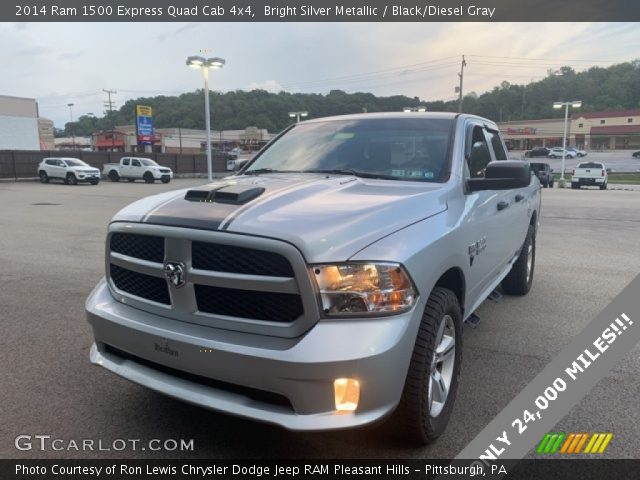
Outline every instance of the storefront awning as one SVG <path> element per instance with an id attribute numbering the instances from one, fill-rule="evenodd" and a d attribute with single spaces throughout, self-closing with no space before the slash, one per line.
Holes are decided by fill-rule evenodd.
<path id="1" fill-rule="evenodd" d="M 117 140 L 101 140 L 96 142 L 96 147 L 99 148 L 103 148 L 120 147 L 124 147 L 124 140 L 119 140 L 115 139 Z"/>
<path id="2" fill-rule="evenodd" d="M 640 125 L 621 125 L 617 126 L 603 126 L 591 127 L 590 132 L 591 135 L 621 135 L 640 134 Z"/>

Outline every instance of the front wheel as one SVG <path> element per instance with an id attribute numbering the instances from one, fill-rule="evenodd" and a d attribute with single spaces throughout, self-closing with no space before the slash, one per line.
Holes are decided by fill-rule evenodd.
<path id="1" fill-rule="evenodd" d="M 170 178 L 162 178 L 162 183 L 166 184 L 170 182 Z"/>
<path id="2" fill-rule="evenodd" d="M 153 174 L 152 174 L 149 172 L 145 172 L 143 176 L 143 180 L 147 183 L 149 184 L 154 183 L 155 178 L 154 180 Z"/>
<path id="3" fill-rule="evenodd" d="M 400 402 L 394 416 L 400 420 L 399 425 L 402 430 L 402 436 L 417 444 L 426 444 L 435 440 L 444 432 L 451 415 L 457 391 L 462 357 L 462 318 L 460 306 L 456 295 L 449 289 L 435 287 L 429 297 L 421 321 Z"/>
<path id="4" fill-rule="evenodd" d="M 65 183 L 69 185 L 75 185 L 78 183 L 77 180 L 76 176 L 72 173 L 68 173 L 65 178 Z"/>
<path id="5" fill-rule="evenodd" d="M 522 249 L 510 272 L 502 281 L 502 287 L 505 293 L 513 295 L 524 295 L 528 293 L 532 285 L 535 265 L 535 229 L 533 225 L 529 225 L 528 229 Z"/>

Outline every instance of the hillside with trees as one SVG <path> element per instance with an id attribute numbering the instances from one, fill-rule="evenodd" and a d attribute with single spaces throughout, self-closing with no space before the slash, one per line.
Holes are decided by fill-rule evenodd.
<path id="1" fill-rule="evenodd" d="M 559 72 L 549 74 L 544 79 L 524 85 L 512 84 L 506 81 L 482 94 L 471 92 L 463 98 L 463 111 L 483 116 L 498 121 L 560 117 L 563 113 L 552 108 L 553 101 L 578 99 L 583 101 L 582 111 L 599 111 L 640 108 L 640 59 L 603 68 L 594 67 L 578 73 L 570 67 L 562 67 Z M 403 107 L 426 106 L 428 111 L 458 111 L 458 101 L 430 101 L 399 95 L 388 97 L 377 97 L 370 93 L 347 93 L 341 90 L 332 90 L 327 94 L 278 92 L 273 94 L 263 90 L 244 91 L 238 90 L 229 92 L 210 92 L 212 129 L 243 129 L 248 126 L 256 126 L 276 133 L 290 124 L 289 111 L 309 111 L 309 118 L 352 113 L 370 112 L 401 111 Z M 112 125 L 135 124 L 135 104 L 150 105 L 154 110 L 154 123 L 157 128 L 175 127 L 205 129 L 203 89 L 177 96 L 142 97 L 125 102 L 120 109 L 104 117 L 81 116 L 76 122 L 66 124 L 61 134 L 89 135 L 97 131 L 110 129 Z"/>

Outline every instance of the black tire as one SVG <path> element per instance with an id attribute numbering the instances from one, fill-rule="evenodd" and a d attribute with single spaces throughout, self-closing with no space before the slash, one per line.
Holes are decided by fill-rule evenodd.
<path id="1" fill-rule="evenodd" d="M 572 183 L 571 186 L 572 189 L 578 189 L 580 188 L 579 184 Z"/>
<path id="2" fill-rule="evenodd" d="M 77 179 L 74 173 L 68 173 L 65 178 L 65 184 L 70 185 L 77 185 Z"/>
<path id="3" fill-rule="evenodd" d="M 553 181 L 549 184 L 549 188 L 553 188 L 554 186 L 554 181 Z"/>
<path id="4" fill-rule="evenodd" d="M 108 177 L 110 181 L 115 182 L 119 182 L 120 178 L 120 177 L 119 173 L 115 170 L 111 170 L 108 174 Z"/>
<path id="5" fill-rule="evenodd" d="M 533 281 L 535 266 L 535 229 L 533 225 L 529 225 L 527 233 L 520 254 L 517 259 L 508 275 L 503 279 L 501 284 L 504 292 L 511 295 L 526 295 L 530 290 Z"/>
<path id="6" fill-rule="evenodd" d="M 50 180 L 47 174 L 44 170 L 43 170 L 39 172 L 39 178 L 41 183 L 49 183 L 49 179 Z"/>
<path id="7" fill-rule="evenodd" d="M 154 183 L 155 178 L 154 180 L 153 174 L 152 174 L 149 172 L 145 172 L 143 176 L 143 179 L 146 183 L 150 184 Z"/>
<path id="8" fill-rule="evenodd" d="M 92 185 L 98 185 L 100 181 L 99 179 L 95 180 L 91 180 L 90 183 Z"/>
<path id="9" fill-rule="evenodd" d="M 607 188 L 607 183 L 604 183 L 604 184 L 600 186 L 600 190 L 606 190 Z"/>
<path id="10" fill-rule="evenodd" d="M 131 183 L 133 183 L 135 180 L 135 178 L 128 178 L 127 181 Z"/>
<path id="11" fill-rule="evenodd" d="M 163 184 L 166 184 L 170 182 L 170 178 L 164 178 L 161 180 Z"/>
<path id="12" fill-rule="evenodd" d="M 390 420 L 391 424 L 398 429 L 403 438 L 418 444 L 427 444 L 438 438 L 444 431 L 451 415 L 457 391 L 462 357 L 462 316 L 458 300 L 453 291 L 436 286 L 430 295 L 422 317 L 410 363 L 400 403 Z M 430 395 L 433 374 L 439 369 L 436 359 L 436 342 L 442 328 L 442 333 L 454 333 L 453 352 L 450 356 L 443 355 L 442 373 L 444 373 L 444 362 L 454 362 L 447 365 L 447 375 L 440 376 L 443 382 L 450 375 L 445 402 L 431 402 Z M 438 415 L 432 415 L 432 408 L 440 408 Z"/>

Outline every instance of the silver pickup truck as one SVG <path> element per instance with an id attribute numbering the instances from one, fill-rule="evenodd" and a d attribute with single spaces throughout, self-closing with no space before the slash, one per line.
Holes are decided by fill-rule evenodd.
<path id="1" fill-rule="evenodd" d="M 447 113 L 387 113 L 343 116 L 301 122 L 284 131 L 237 174 L 200 187 L 157 195 L 132 203 L 113 218 L 106 237 L 105 276 L 88 298 L 85 309 L 95 337 L 90 361 L 138 384 L 204 407 L 297 430 L 325 430 L 361 426 L 392 416 L 404 435 L 425 444 L 442 434 L 451 414 L 457 389 L 462 357 L 463 323 L 499 285 L 506 294 L 525 295 L 532 285 L 541 186 L 526 162 L 509 160 L 496 124 L 480 117 Z"/>

